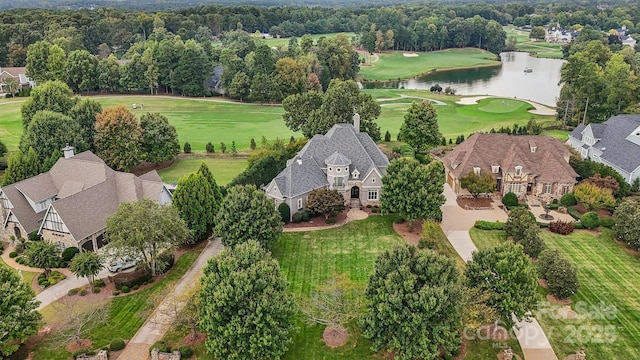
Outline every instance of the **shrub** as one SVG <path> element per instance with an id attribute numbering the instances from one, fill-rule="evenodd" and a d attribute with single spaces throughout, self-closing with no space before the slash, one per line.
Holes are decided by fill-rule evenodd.
<path id="1" fill-rule="evenodd" d="M 558 204 L 558 199 L 554 198 L 551 203 L 552 204 Z"/>
<path id="2" fill-rule="evenodd" d="M 78 288 L 73 288 L 69 290 L 68 291 L 68 295 L 71 296 L 78 294 L 79 290 Z"/>
<path id="3" fill-rule="evenodd" d="M 305 211 L 300 212 L 302 213 L 302 221 L 307 222 L 309 221 L 310 217 L 310 216 L 309 212 Z"/>
<path id="4" fill-rule="evenodd" d="M 209 141 L 206 145 L 205 149 L 207 153 L 214 153 L 215 151 L 214 145 L 210 142 Z"/>
<path id="5" fill-rule="evenodd" d="M 156 264 L 156 273 L 159 275 L 165 273 L 173 267 L 175 260 L 173 253 L 165 252 L 158 257 Z M 136 285 L 140 285 L 147 281 L 146 279 L 142 279 L 135 282 L 128 286 L 132 287 Z"/>
<path id="6" fill-rule="evenodd" d="M 386 142 L 390 142 L 391 140 L 391 135 L 389 131 L 386 131 L 386 132 L 384 136 L 384 141 Z"/>
<path id="7" fill-rule="evenodd" d="M 399 224 L 401 224 L 405 222 L 405 219 L 403 217 L 399 217 L 395 219 L 394 218 L 394 223 Z"/>
<path id="8" fill-rule="evenodd" d="M 567 260 L 563 258 L 555 251 L 546 251 L 540 256 L 539 263 L 539 270 L 542 277 L 546 279 L 549 291 L 552 295 L 559 299 L 567 299 L 578 291 L 579 285 L 577 275 L 575 270 Z"/>
<path id="9" fill-rule="evenodd" d="M 580 222 L 587 228 L 590 229 L 598 228 L 596 227 L 600 226 L 600 221 L 598 216 L 597 213 L 593 212 L 588 212 L 581 216 Z"/>
<path id="10" fill-rule="evenodd" d="M 280 214 L 281 218 L 281 219 L 285 224 L 289 222 L 290 220 L 290 208 L 288 204 L 284 202 L 280 204 L 279 203 L 278 210 Z"/>
<path id="11" fill-rule="evenodd" d="M 517 206 L 518 204 L 518 199 L 516 194 L 512 192 L 508 192 L 503 196 L 502 203 L 506 206 L 508 207 L 513 206 Z"/>
<path id="12" fill-rule="evenodd" d="M 18 264 L 25 265 L 26 263 L 26 262 L 25 258 L 21 257 L 16 258 L 15 260 Z"/>
<path id="13" fill-rule="evenodd" d="M 479 221 L 476 221 L 474 227 L 483 230 L 504 230 L 504 223 L 502 222 L 493 222 L 481 220 L 477 220 Z"/>
<path id="14" fill-rule="evenodd" d="M 92 291 L 95 295 L 96 294 L 100 293 L 101 289 L 100 287 L 96 286 L 95 285 L 92 289 Z"/>
<path id="15" fill-rule="evenodd" d="M 577 200 L 573 194 L 574 193 L 567 193 L 562 196 L 560 202 L 563 205 L 567 207 L 577 205 Z"/>
<path id="16" fill-rule="evenodd" d="M 138 290 L 139 289 L 139 285 L 134 285 L 132 288 L 132 290 Z"/>
<path id="17" fill-rule="evenodd" d="M 183 145 L 183 149 L 184 153 L 190 153 L 192 152 L 190 143 L 189 142 L 185 142 L 184 147 Z"/>
<path id="18" fill-rule="evenodd" d="M 80 296 L 86 296 L 88 293 L 89 292 L 85 289 L 81 289 L 79 293 Z"/>
<path id="19" fill-rule="evenodd" d="M 325 219 L 325 223 L 328 224 L 334 224 L 338 221 L 334 218 L 327 218 L 329 219 Z"/>
<path id="20" fill-rule="evenodd" d="M 118 290 L 114 290 L 112 293 L 112 295 L 116 296 L 120 294 L 120 291 Z"/>
<path id="21" fill-rule="evenodd" d="M 79 357 L 80 355 L 84 355 L 88 354 L 89 350 L 87 349 L 81 349 L 72 353 L 73 358 L 75 359 Z"/>
<path id="22" fill-rule="evenodd" d="M 114 339 L 110 342 L 109 347 L 110 351 L 118 351 L 124 349 L 125 345 L 124 341 L 121 339 Z"/>
<path id="23" fill-rule="evenodd" d="M 9 257 L 12 258 L 16 258 L 18 256 L 17 252 L 13 251 L 9 253 Z"/>
<path id="24" fill-rule="evenodd" d="M 43 287 L 47 287 L 51 285 L 50 284 L 49 280 L 45 279 L 39 279 L 38 282 L 39 285 Z"/>
<path id="25" fill-rule="evenodd" d="M 420 249 L 426 249 L 437 250 L 437 245 L 435 241 L 431 239 L 426 238 L 422 238 L 419 240 L 418 247 Z"/>
<path id="26" fill-rule="evenodd" d="M 42 236 L 38 234 L 38 230 L 34 230 L 28 234 L 28 239 L 31 241 L 40 241 L 42 238 Z"/>
<path id="27" fill-rule="evenodd" d="M 115 275 L 112 279 L 117 289 L 121 289 L 124 285 L 130 288 L 136 284 L 140 285 L 146 281 L 148 282 L 151 278 L 151 272 L 146 268 L 127 273 L 122 273 Z"/>
<path id="28" fill-rule="evenodd" d="M 606 228 L 611 229 L 615 226 L 615 220 L 612 218 L 604 218 L 600 219 L 600 225 Z"/>
<path id="29" fill-rule="evenodd" d="M 106 285 L 104 281 L 105 280 L 99 279 L 98 279 L 94 281 L 94 286 L 103 287 L 107 286 Z"/>
<path id="30" fill-rule="evenodd" d="M 76 254 L 77 254 L 81 251 L 76 247 L 68 247 L 70 248 L 65 248 L 61 255 L 64 262 L 70 262 Z"/>
<path id="31" fill-rule="evenodd" d="M 300 223 L 302 220 L 302 213 L 300 212 L 296 212 L 292 217 L 292 221 L 295 223 Z"/>
<path id="32" fill-rule="evenodd" d="M 179 347 L 179 351 L 180 353 L 182 358 L 186 359 L 190 359 L 193 355 L 193 350 L 188 346 L 181 346 Z"/>
<path id="33" fill-rule="evenodd" d="M 569 207 L 567 210 L 569 214 L 570 215 L 576 220 L 580 220 L 582 215 L 578 212 L 578 210 L 573 207 Z"/>
<path id="34" fill-rule="evenodd" d="M 125 285 L 126 286 L 122 286 L 121 291 L 126 294 L 127 293 L 131 292 L 130 291 L 130 288 L 129 287 Z"/>
<path id="35" fill-rule="evenodd" d="M 162 341 L 158 341 L 152 345 L 149 349 L 150 353 L 153 349 L 157 349 L 161 352 L 169 352 L 170 348 Z"/>
<path id="36" fill-rule="evenodd" d="M 573 232 L 574 228 L 572 222 L 559 220 L 557 220 L 549 223 L 549 230 L 552 232 L 564 235 L 567 235 Z"/>
<path id="37" fill-rule="evenodd" d="M 378 211 L 379 209 L 374 207 L 374 208 L 371 209 L 371 212 L 374 213 L 378 213 Z"/>
<path id="38" fill-rule="evenodd" d="M 585 227 L 583 223 L 579 221 L 575 222 L 572 223 L 572 224 L 575 230 L 576 229 L 585 229 Z"/>

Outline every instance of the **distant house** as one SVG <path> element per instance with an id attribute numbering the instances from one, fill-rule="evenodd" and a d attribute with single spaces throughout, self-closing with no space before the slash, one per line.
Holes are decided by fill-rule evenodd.
<path id="1" fill-rule="evenodd" d="M 640 115 L 620 115 L 612 117 L 603 123 L 599 124 L 578 125 L 570 134 L 567 143 L 579 152 L 583 158 L 587 158 L 610 166 L 622 175 L 628 183 L 632 184 L 634 180 L 640 177 Z"/>
<path id="2" fill-rule="evenodd" d="M 31 88 L 35 87 L 35 81 L 34 81 L 26 76 L 26 67 L 0 67 L 0 93 L 7 91 L 4 88 L 5 84 L 5 80 L 10 77 L 16 79 L 18 84 L 18 90 L 27 88 Z"/>
<path id="3" fill-rule="evenodd" d="M 359 116 L 355 115 L 353 124 L 336 124 L 324 135 L 315 135 L 296 156 L 287 162 L 287 167 L 270 182 L 265 188 L 266 195 L 275 200 L 276 204 L 287 203 L 293 214 L 306 208 L 307 198 L 311 191 L 322 188 L 337 189 L 343 196 L 346 204 L 357 206 L 371 204 L 378 204 L 382 185 L 381 178 L 385 175 L 389 160 L 367 133 L 359 132 Z"/>
<path id="4" fill-rule="evenodd" d="M 472 172 L 479 174 L 483 172 L 491 174 L 496 180 L 496 190 L 501 193 L 513 192 L 520 198 L 527 196 L 538 196 L 546 198 L 557 198 L 571 191 L 576 182 L 577 173 L 569 165 L 570 152 L 561 142 L 549 136 L 512 136 L 505 134 L 482 134 L 476 133 L 457 146 L 442 159 L 445 169 L 447 182 L 457 194 L 464 194 L 469 192 L 461 188 L 460 179 Z"/>
<path id="5" fill-rule="evenodd" d="M 164 204 L 171 204 L 171 196 L 155 171 L 140 176 L 112 170 L 99 158 L 88 150 L 74 156 L 73 147 L 65 147 L 64 158 L 59 159 L 49 171 L 28 179 L 0 188 L 0 200 L 2 204 L 2 226 L 0 236 L 6 240 L 10 236 L 27 238 L 29 233 L 36 231 L 47 241 L 58 244 L 60 248 L 76 247 L 91 251 L 97 250 L 103 246 L 107 217 L 115 212 L 121 203 L 137 200 L 146 197 Z"/>
<path id="6" fill-rule="evenodd" d="M 625 36 L 621 36 L 620 39 L 622 43 L 623 46 L 629 46 L 633 48 L 636 46 L 637 41 L 630 36 L 632 35 L 623 35 Z"/>

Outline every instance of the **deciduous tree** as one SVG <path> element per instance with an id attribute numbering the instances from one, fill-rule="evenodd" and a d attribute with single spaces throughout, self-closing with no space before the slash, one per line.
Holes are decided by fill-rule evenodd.
<path id="1" fill-rule="evenodd" d="M 582 182 L 574 187 L 574 194 L 577 200 L 583 204 L 588 210 L 594 210 L 613 207 L 616 204 L 611 189 L 601 188 L 589 182 Z"/>
<path id="2" fill-rule="evenodd" d="M 60 150 L 68 144 L 72 146 L 79 152 L 86 151 L 89 147 L 87 141 L 84 137 L 85 133 L 79 122 L 77 120 L 63 114 L 45 110 L 46 111 L 38 111 L 23 134 L 20 144 L 21 149 L 25 152 L 30 148 L 34 149 L 38 155 L 39 160 L 42 162 L 57 150 Z"/>
<path id="3" fill-rule="evenodd" d="M 65 343 L 69 341 L 74 341 L 76 346 L 81 346 L 83 337 L 96 328 L 105 324 L 109 318 L 109 308 L 104 305 L 96 305 L 87 307 L 79 298 L 66 297 L 54 303 L 54 309 L 59 313 L 64 315 L 64 320 L 61 325 L 57 328 L 53 338 L 58 339 L 61 343 Z"/>
<path id="4" fill-rule="evenodd" d="M 175 127 L 173 127 L 165 116 L 159 113 L 148 113 L 141 116 L 140 123 L 142 138 L 141 149 L 142 147 L 142 158 L 148 162 L 159 163 L 170 160 L 180 153 L 180 145 Z"/>
<path id="5" fill-rule="evenodd" d="M 336 190 L 331 190 L 327 188 L 321 188 L 313 191 L 309 194 L 307 202 L 307 208 L 314 213 L 323 214 L 327 220 L 332 212 L 342 211 L 344 208 L 344 197 Z"/>
<path id="6" fill-rule="evenodd" d="M 362 310 L 362 301 L 363 289 L 350 279 L 346 273 L 334 274 L 322 284 L 317 286 L 310 296 L 301 300 L 299 308 L 307 317 L 311 322 L 329 326 L 336 325 L 344 325 L 351 321 L 360 317 Z"/>
<path id="7" fill-rule="evenodd" d="M 64 83 L 60 81 L 50 81 L 42 84 L 32 90 L 30 98 L 25 102 L 21 109 L 23 126 L 26 130 L 34 115 L 39 111 L 48 110 L 64 114 L 68 114 L 71 108 L 76 104 L 77 100 L 74 96 L 70 88 Z"/>
<path id="8" fill-rule="evenodd" d="M 279 268 L 278 262 L 254 240 L 224 250 L 216 257 L 210 259 L 204 270 L 204 275 L 201 280 L 202 287 L 200 316 L 202 329 L 207 333 L 206 347 L 208 352 L 220 359 L 279 359 L 286 351 L 291 343 L 291 333 L 294 329 L 295 304 L 287 289 L 287 283 Z"/>
<path id="9" fill-rule="evenodd" d="M 402 157 L 391 161 L 386 174 L 382 179 L 382 187 L 380 201 L 383 211 L 400 214 L 412 223 L 418 219 L 424 219 L 441 220 L 442 214 L 440 207 L 445 201 L 443 193 L 445 180 L 443 165 L 438 161 L 433 161 L 427 165 L 423 165 L 413 158 Z"/>
<path id="10" fill-rule="evenodd" d="M 426 100 L 421 102 L 414 102 L 404 115 L 404 122 L 401 127 L 399 135 L 402 140 L 410 145 L 418 152 L 440 145 L 442 135 L 439 130 L 436 110 L 433 106 L 430 101 Z"/>
<path id="11" fill-rule="evenodd" d="M 69 53 L 66 64 L 65 73 L 66 82 L 71 88 L 77 92 L 84 91 L 89 91 L 98 88 L 96 69 L 97 71 L 98 59 L 86 50 L 76 50 Z"/>
<path id="12" fill-rule="evenodd" d="M 146 197 L 137 201 L 122 203 L 114 214 L 108 217 L 106 221 L 106 236 L 108 240 L 107 247 L 114 250 L 117 254 L 138 256 L 142 258 L 154 277 L 156 274 L 156 265 L 160 252 L 171 246 L 180 244 L 185 242 L 189 236 L 189 231 L 184 221 L 180 217 L 175 207 L 161 205 Z"/>
<path id="13" fill-rule="evenodd" d="M 472 261 L 467 263 L 466 275 L 469 286 L 477 288 L 481 291 L 491 294 L 486 304 L 496 309 L 501 316 L 503 321 L 509 325 L 513 325 L 512 314 L 519 320 L 525 317 L 527 312 L 533 309 L 536 298 L 537 277 L 535 269 L 529 259 L 520 246 L 511 243 L 507 243 L 494 248 L 484 249 L 474 253 Z"/>
<path id="14" fill-rule="evenodd" d="M 368 302 L 366 312 L 361 322 L 363 336 L 371 340 L 374 352 L 385 349 L 394 353 L 397 359 L 436 359 L 443 353 L 449 356 L 458 350 L 461 342 L 460 333 L 462 318 L 463 292 L 459 272 L 454 261 L 431 250 L 417 250 L 414 246 L 401 245 L 380 255 L 376 261 L 374 274 L 370 278 L 365 295 Z"/>
<path id="15" fill-rule="evenodd" d="M 8 166 L 4 173 L 3 184 L 4 186 L 21 181 L 39 174 L 40 172 L 40 161 L 37 154 L 33 148 L 30 147 L 26 155 L 20 150 L 15 151 L 8 157 L 7 162 Z"/>
<path id="16" fill-rule="evenodd" d="M 59 247 L 55 244 L 43 241 L 30 242 L 26 250 L 26 254 L 28 258 L 29 265 L 43 269 L 46 277 L 48 277 L 51 269 L 59 266 L 61 260 L 60 255 Z"/>
<path id="17" fill-rule="evenodd" d="M 35 297 L 36 295 L 30 285 L 24 283 L 20 279 L 12 270 L 4 266 L 0 266 L 0 299 L 4 299 L 0 303 L 0 340 L 0 355 L 4 357 L 8 357 L 16 351 L 21 343 L 26 340 L 28 336 L 36 334 L 40 326 L 41 314 L 36 310 L 40 303 Z"/>
<path id="18" fill-rule="evenodd" d="M 105 109 L 101 113 L 96 116 L 96 125 L 95 146 L 97 151 L 97 155 L 102 159 L 111 167 L 117 170 L 129 171 L 131 168 L 139 163 L 141 155 L 141 149 L 140 145 L 142 136 L 142 132 L 138 120 L 132 112 L 123 106 L 118 106 Z"/>
<path id="19" fill-rule="evenodd" d="M 241 186 L 230 187 L 215 218 L 215 234 L 221 237 L 223 245 L 232 247 L 250 240 L 258 241 L 263 247 L 268 247 L 272 241 L 276 240 L 282 231 L 282 225 L 279 213 L 271 200 L 253 186 L 249 185 Z"/>
<path id="20" fill-rule="evenodd" d="M 496 187 L 496 182 L 492 175 L 486 172 L 481 171 L 480 174 L 476 174 L 473 170 L 469 174 L 460 178 L 461 187 L 467 189 L 472 195 L 476 200 L 480 194 L 485 193 L 491 193 L 495 191 Z"/>
<path id="21" fill-rule="evenodd" d="M 94 281 L 95 276 L 104 268 L 103 261 L 103 257 L 97 253 L 88 251 L 80 253 L 73 257 L 69 265 L 69 269 L 78 277 L 86 277 L 91 287 L 93 287 Z"/>
<path id="22" fill-rule="evenodd" d="M 102 112 L 102 107 L 100 103 L 96 101 L 88 99 L 80 101 L 70 109 L 68 115 L 70 117 L 78 122 L 84 131 L 84 135 L 83 137 L 89 146 L 90 150 L 94 148 L 96 115 Z"/>

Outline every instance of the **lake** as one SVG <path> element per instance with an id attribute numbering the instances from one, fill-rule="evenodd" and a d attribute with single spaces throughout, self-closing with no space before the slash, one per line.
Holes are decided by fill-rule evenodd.
<path id="1" fill-rule="evenodd" d="M 555 106 L 560 90 L 559 82 L 563 60 L 555 59 L 535 58 L 524 52 L 501 52 L 502 65 L 498 66 L 437 72 L 423 77 L 391 82 L 371 82 L 362 84 L 366 88 L 384 88 L 429 89 L 433 84 L 438 84 L 444 88 L 449 86 L 455 89 L 457 95 L 490 95 L 525 99 L 551 106 Z M 524 69 L 532 69 L 527 74 Z"/>

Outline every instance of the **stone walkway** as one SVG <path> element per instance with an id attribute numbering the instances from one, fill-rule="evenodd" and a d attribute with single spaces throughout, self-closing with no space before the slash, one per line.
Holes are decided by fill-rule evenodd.
<path id="1" fill-rule="evenodd" d="M 457 196 L 448 184 L 445 184 L 444 194 L 446 199 L 446 203 L 442 206 L 443 218 L 441 226 L 447 237 L 454 248 L 461 258 L 467 261 L 471 260 L 473 252 L 478 250 L 469 235 L 469 231 L 473 226 L 476 220 L 499 221 L 507 221 L 507 215 L 502 209 L 484 210 L 464 210 L 458 206 L 456 200 Z M 522 349 L 525 360 L 558 360 L 543 330 L 533 317 L 530 322 L 525 321 L 519 322 L 513 328 Z"/>
<path id="2" fill-rule="evenodd" d="M 139 329 L 127 345 L 124 351 L 119 355 L 118 359 L 127 360 L 131 359 L 142 360 L 149 358 L 149 347 L 153 344 L 161 339 L 170 327 L 174 319 L 172 315 L 175 311 L 179 312 L 185 304 L 175 304 L 175 294 L 179 294 L 184 293 L 192 289 L 198 282 L 209 259 L 218 255 L 218 253 L 224 248 L 219 238 L 208 243 L 191 267 L 176 284 L 173 290 L 173 293 L 168 295 Z M 172 311 L 168 311 L 169 307 Z"/>

